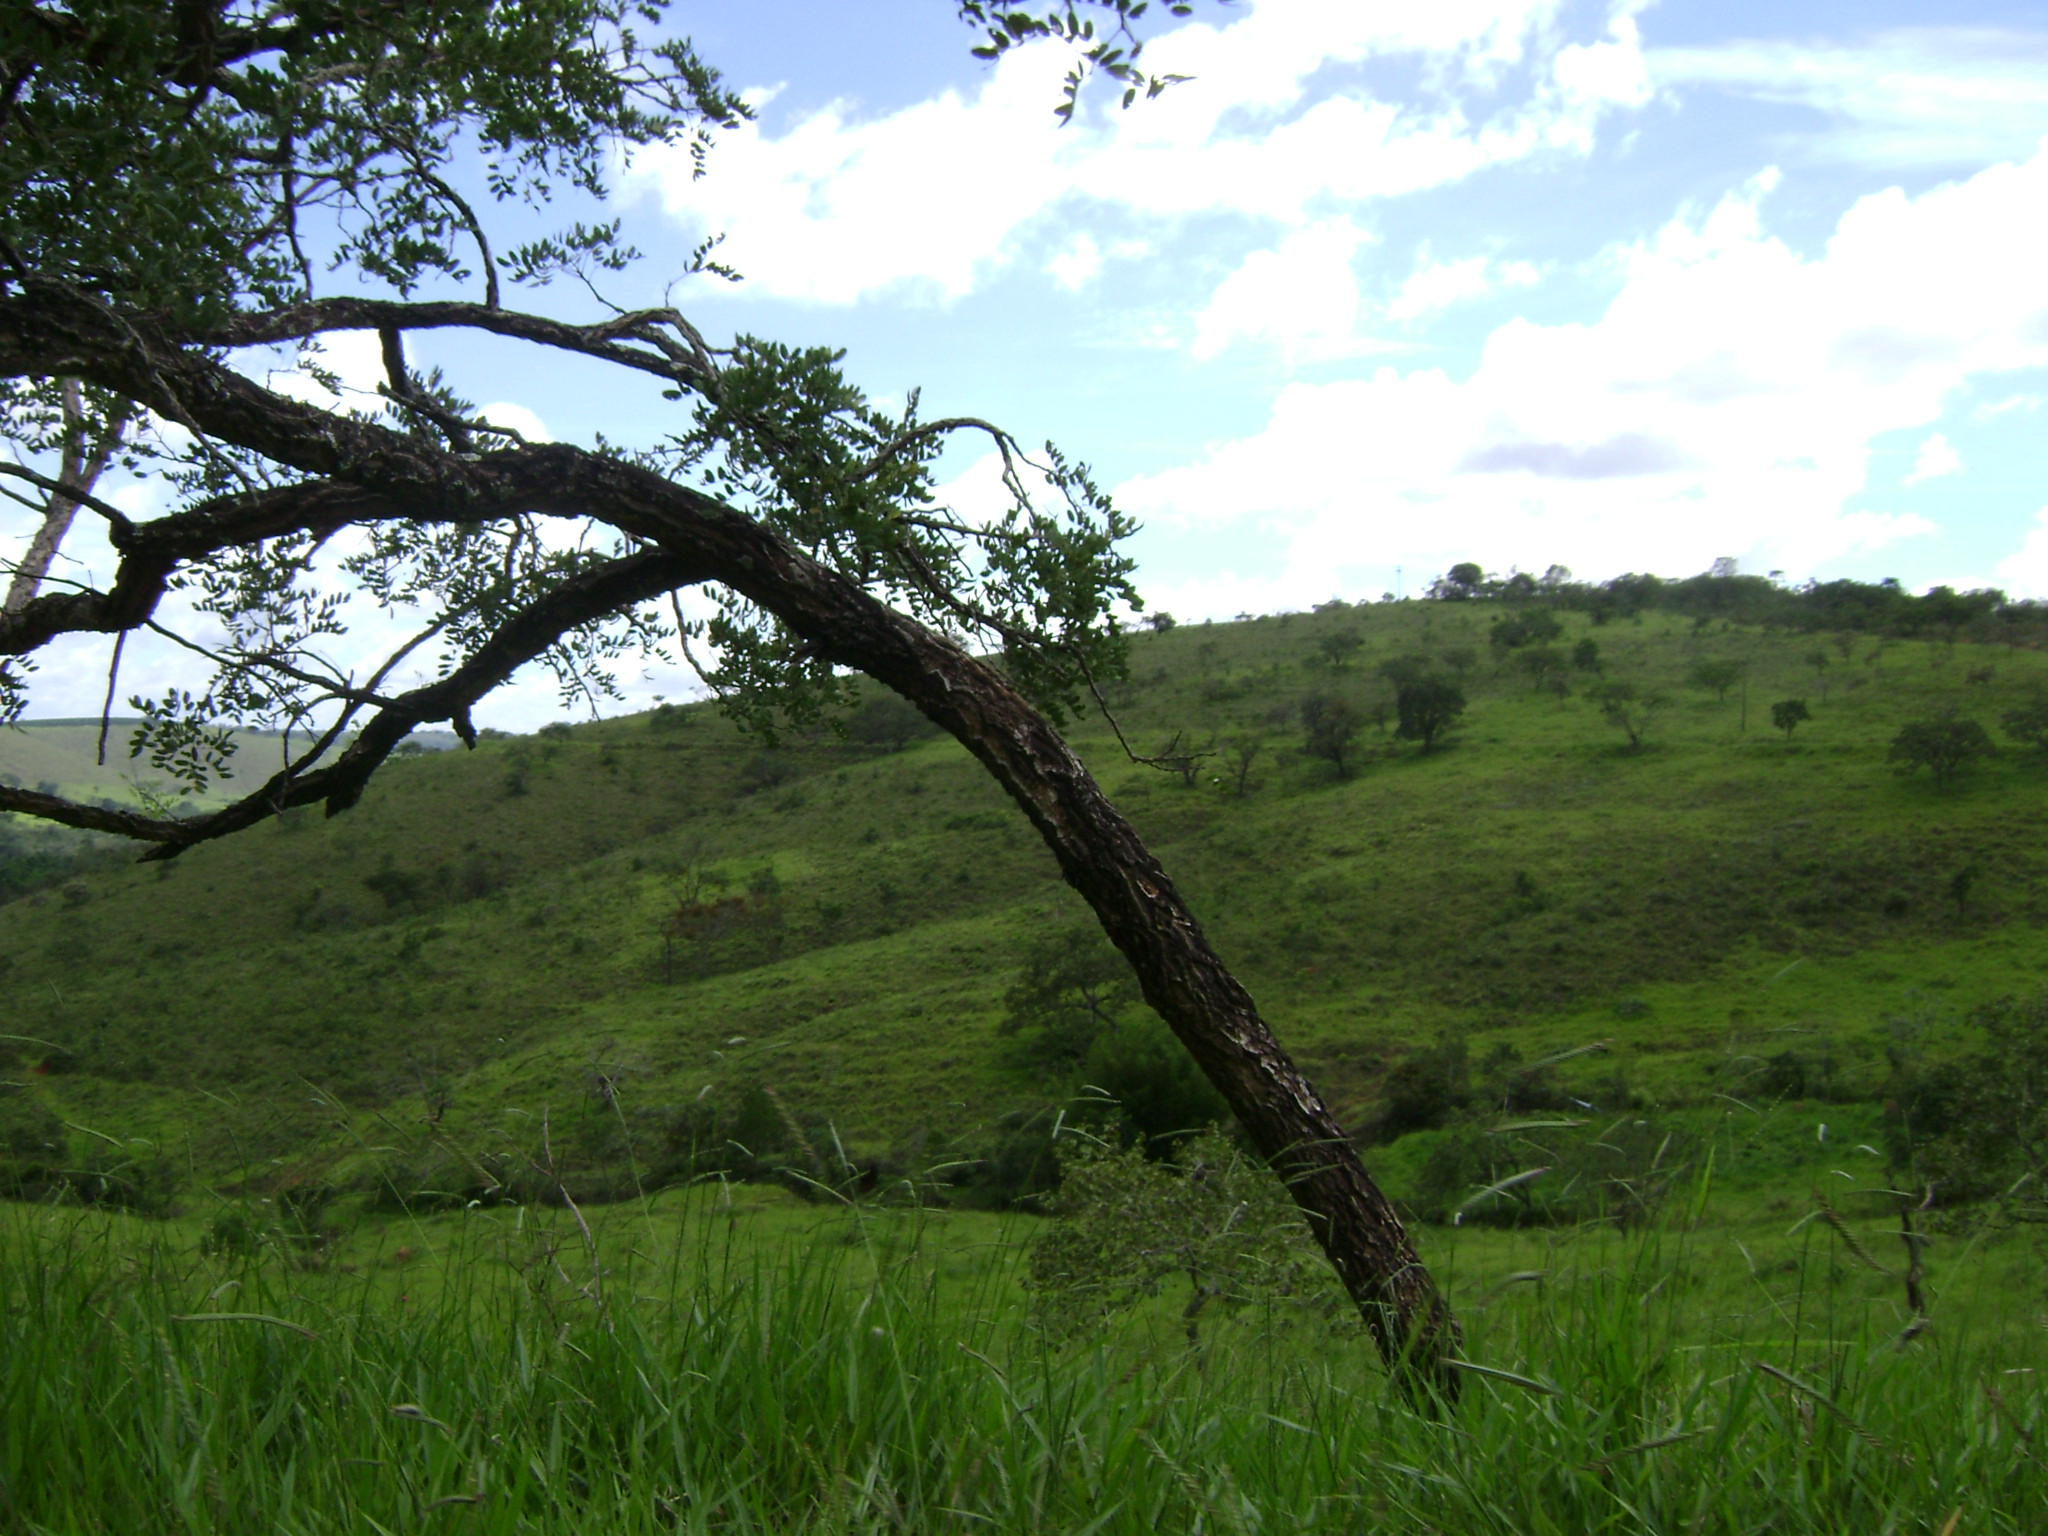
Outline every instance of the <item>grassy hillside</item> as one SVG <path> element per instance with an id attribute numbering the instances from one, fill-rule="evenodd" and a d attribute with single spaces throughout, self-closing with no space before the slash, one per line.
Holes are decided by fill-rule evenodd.
<path id="1" fill-rule="evenodd" d="M 139 717 L 112 717 L 107 721 L 105 761 L 100 761 L 101 722 L 96 719 L 59 719 L 25 722 L 0 730 L 0 783 L 36 788 L 78 800 L 104 799 L 131 805 L 150 799 L 176 801 L 183 798 L 197 807 L 219 804 L 277 770 L 285 743 L 279 733 L 260 731 L 235 731 L 234 777 L 212 784 L 206 793 L 182 798 L 177 783 L 152 769 L 147 760 L 130 757 L 130 745 Z M 425 747 L 444 749 L 456 743 L 452 733 L 420 733 L 416 739 Z M 308 743 L 296 738 L 293 746 L 301 752 Z"/>
<path id="2" fill-rule="evenodd" d="M 1604 1043 L 1554 1069 L 1563 1090 L 1591 1105 L 1705 1105 L 1764 1096 L 1875 1097 L 1899 1032 L 1953 1038 L 1976 1003 L 2048 985 L 2048 766 L 2010 749 L 1944 789 L 1885 760 L 1901 724 L 1956 709 L 1990 726 L 2048 680 L 2048 658 L 2033 652 L 1766 632 L 1652 616 L 1597 627 L 1568 614 L 1560 652 L 1592 639 L 1603 675 L 1669 697 L 1635 752 L 1587 692 L 1595 673 L 1568 670 L 1562 696 L 1487 639 L 1500 607 L 1475 601 L 1337 609 L 1143 635 L 1111 704 L 1135 749 L 1216 745 L 1190 782 L 1126 760 L 1102 720 L 1081 723 L 1076 743 L 1154 847 L 1279 1031 L 1354 1124 L 1379 1113 L 1389 1063 L 1453 1034 L 1478 1070 Z M 322 1145 L 404 1146 L 424 1135 L 469 1148 L 546 1116 L 569 1157 L 617 1132 L 641 1146 L 693 1135 L 707 1106 L 766 1090 L 782 1121 L 834 1128 L 851 1154 L 915 1157 L 1046 1096 L 1044 1076 L 1015 1066 L 996 1030 L 1023 952 L 1079 912 L 1021 817 L 954 743 L 925 739 L 893 752 L 828 738 L 768 752 L 701 708 L 580 725 L 394 763 L 354 812 L 328 822 L 307 811 L 165 864 L 95 871 L 0 907 L 0 998 L 14 1057 L 11 1138 L 27 1146 L 55 1120 L 115 1139 L 143 1136 L 203 1177 Z M 1381 664 L 1412 654 L 1462 678 L 1470 709 L 1447 743 L 1427 755 L 1370 722 L 1392 695 Z M 1313 692 L 1354 700 L 1368 721 L 1349 777 L 1305 752 L 1299 704 Z M 1743 660 L 1748 698 L 1687 683 L 1699 661 Z M 1812 712 L 1789 738 L 1770 727 L 1770 703 L 1797 696 Z M 1240 796 L 1226 749 L 1262 741 Z"/>

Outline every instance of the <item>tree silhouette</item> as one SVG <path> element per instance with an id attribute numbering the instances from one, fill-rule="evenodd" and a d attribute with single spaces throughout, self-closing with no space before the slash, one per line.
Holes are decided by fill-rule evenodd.
<path id="1" fill-rule="evenodd" d="M 1776 702 L 1771 705 L 1772 726 L 1784 732 L 1788 745 L 1798 725 L 1812 717 L 1804 699 L 1793 698 Z"/>
<path id="2" fill-rule="evenodd" d="M 1979 759 L 1995 754 L 1996 748 L 1982 725 L 1975 720 L 1953 714 L 1908 723 L 1893 737 L 1887 756 L 1898 772 L 1907 776 L 1925 767 L 1938 787 L 1948 788 Z"/>
<path id="3" fill-rule="evenodd" d="M 1424 677 L 1401 687 L 1395 696 L 1398 721 L 1395 733 L 1398 739 L 1419 741 L 1425 753 L 1433 751 L 1438 740 L 1464 712 L 1466 705 L 1464 694 L 1456 684 L 1440 678 Z"/>

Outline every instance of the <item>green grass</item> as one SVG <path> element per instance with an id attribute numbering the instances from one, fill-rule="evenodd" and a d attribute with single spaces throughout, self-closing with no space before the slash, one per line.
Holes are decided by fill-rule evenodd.
<path id="1" fill-rule="evenodd" d="M 1017 1218 L 863 1208 L 824 1212 L 763 1190 L 698 1189 L 592 1213 L 589 1232 L 566 1211 L 505 1209 L 361 1224 L 316 1259 L 270 1244 L 242 1257 L 206 1257 L 194 1241 L 199 1224 L 17 1206 L 0 1230 L 0 1514 L 9 1530 L 281 1531 L 1216 1532 L 1666 1533 L 2031 1532 L 2048 1509 L 2048 1475 L 2031 1449 L 2044 1427 L 2038 1249 L 2012 1237 L 1942 1255 L 1931 1329 L 1904 1342 L 1895 1290 L 1824 1228 L 1693 1226 L 1690 1204 L 1653 1232 L 1435 1233 L 1426 1252 L 1464 1318 L 1473 1373 L 1455 1413 L 1428 1412 L 1388 1386 L 1362 1336 L 1286 1312 L 1241 1312 L 1188 1348 L 1170 1295 L 1106 1333 L 1057 1349 L 1030 1327 L 1016 1287 L 1026 1230 Z"/>
<path id="2" fill-rule="evenodd" d="M 1744 1095 L 1760 1062 L 1789 1049 L 1828 1063 L 1838 1097 L 1878 1094 L 1898 1020 L 1956 1042 L 1978 1002 L 2043 986 L 2048 897 L 2048 771 L 2011 751 L 1948 792 L 1889 771 L 1884 748 L 1900 722 L 1955 705 L 1991 723 L 2048 675 L 2039 654 L 1862 639 L 1847 660 L 1822 638 L 1645 620 L 1569 630 L 1597 639 L 1609 674 L 1667 690 L 1673 702 L 1638 755 L 1583 697 L 1552 700 L 1486 654 L 1487 604 L 1401 604 L 1140 636 L 1115 706 L 1135 746 L 1263 731 L 1270 742 L 1245 799 L 1128 764 L 1099 720 L 1077 726 L 1075 741 L 1172 871 L 1220 949 L 1347 1120 L 1371 1118 L 1388 1061 L 1445 1030 L 1531 1058 L 1576 1044 L 1609 1043 L 1569 1068 L 1567 1087 L 1597 1102 L 1617 1093 L 1680 1108 Z M 320 1145 L 418 1135 L 425 1097 L 446 1097 L 445 1128 L 474 1142 L 507 1113 L 580 1103 L 596 1073 L 649 1116 L 760 1081 L 866 1156 L 961 1136 L 1034 1098 L 1038 1085 L 1003 1068 L 995 1045 L 1001 995 L 1028 940 L 1076 905 L 1017 813 L 957 746 L 927 741 L 893 754 L 801 742 L 764 772 L 761 751 L 703 710 L 605 722 L 392 764 L 355 811 L 329 822 L 307 811 L 165 864 L 95 873 L 0 907 L 0 1001 L 13 1033 L 64 1047 L 70 1076 L 31 1076 L 46 1047 L 23 1043 L 0 1072 L 73 1125 L 173 1146 L 193 1175 L 213 1178 Z M 1374 698 L 1380 661 L 1471 648 L 1470 713 L 1449 746 L 1429 756 L 1369 733 L 1361 770 L 1344 782 L 1301 753 L 1295 705 L 1311 689 Z M 744 910 L 666 952 L 661 930 L 679 900 L 752 894 Z M 1694 661 L 1717 654 L 1750 661 L 1749 714 L 1683 682 Z M 1343 672 L 1310 665 L 1318 636 L 1349 624 L 1365 645 Z M 1805 695 L 1815 715 L 1788 744 L 1765 724 L 1772 698 Z M 1948 891 L 1966 865 L 1979 875 L 1965 908 Z M 1805 654 L 1828 648 L 1827 700 Z"/>

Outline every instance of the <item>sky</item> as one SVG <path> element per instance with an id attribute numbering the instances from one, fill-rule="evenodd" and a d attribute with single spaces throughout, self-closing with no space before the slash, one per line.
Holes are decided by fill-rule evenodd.
<path id="1" fill-rule="evenodd" d="M 927 413 L 981 416 L 1086 460 L 1144 527 L 1132 543 L 1146 600 L 1187 620 L 1416 593 L 1449 565 L 1688 575 L 1721 558 L 1789 580 L 1884 577 L 2048 595 L 2048 3 L 1599 0 L 1211 0 L 1151 37 L 1144 63 L 1191 78 L 1128 112 L 1098 89 L 1065 128 L 1053 118 L 1065 56 L 1038 46 L 983 64 L 946 0 L 682 0 L 671 19 L 759 112 L 717 144 L 701 180 L 680 151 L 643 153 L 621 173 L 616 210 L 648 260 L 606 292 L 628 306 L 668 296 L 707 332 L 846 346 L 850 376 L 883 401 L 921 387 Z M 498 344 L 438 341 L 427 355 L 510 424 L 566 440 L 650 438 L 673 420 L 657 391 Z M 105 664 L 87 649 L 53 662 L 34 714 L 94 712 Z M 482 717 L 525 728 L 562 712 L 544 680 L 524 680 Z M 990 465 L 966 446 L 949 464 L 949 498 L 968 510 L 992 494 Z M 688 250 L 710 234 L 745 280 L 674 279 Z M 679 675 L 656 667 L 627 679 L 636 704 L 690 691 Z M 375 348 L 343 340 L 335 357 L 371 377 Z M 535 305 L 580 318 L 577 295 L 550 288 Z M 26 519 L 0 514 L 0 553 L 26 539 Z"/>

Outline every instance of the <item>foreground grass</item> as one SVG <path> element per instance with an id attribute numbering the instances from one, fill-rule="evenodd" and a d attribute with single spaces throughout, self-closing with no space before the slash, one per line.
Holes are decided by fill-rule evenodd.
<path id="1" fill-rule="evenodd" d="M 73 1211 L 11 1208 L 0 1244 L 0 1524 L 17 1531 L 679 1531 L 1358 1532 L 2030 1532 L 2048 1515 L 2048 1476 L 2031 1449 L 2044 1428 L 2038 1300 L 2016 1273 L 2039 1264 L 2025 1245 L 1951 1259 L 1932 1329 L 1902 1344 L 1898 1314 L 1817 1224 L 1772 1249 L 1727 1233 L 1463 1235 L 1430 1261 L 1451 1280 L 1479 1372 L 1453 1415 L 1422 1412 L 1389 1386 L 1356 1333 L 1299 1315 L 1239 1315 L 1188 1349 L 1171 1305 L 1065 1350 L 1031 1327 L 1017 1282 L 1020 1226 L 991 1218 L 807 1210 L 673 1195 L 587 1230 L 565 1213 L 497 1211 L 363 1226 L 310 1272 L 273 1246 L 234 1260 L 201 1255 L 190 1228 Z"/>

